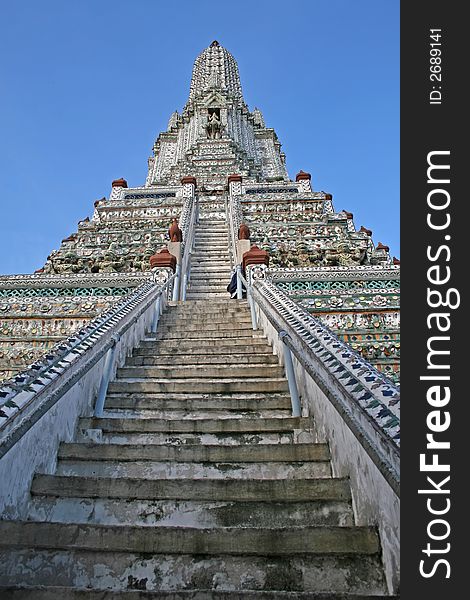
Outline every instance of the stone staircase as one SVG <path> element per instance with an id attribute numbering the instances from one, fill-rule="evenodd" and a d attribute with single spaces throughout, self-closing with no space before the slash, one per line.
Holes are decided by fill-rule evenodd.
<path id="1" fill-rule="evenodd" d="M 231 266 L 228 252 L 229 244 L 227 226 L 224 221 L 201 219 L 195 230 L 194 248 L 191 261 L 191 285 L 187 295 L 187 300 L 204 300 L 218 298 L 228 299 L 227 285 L 230 281 L 231 273 Z"/>
<path id="2" fill-rule="evenodd" d="M 171 305 L 161 319 L 157 333 L 144 339 L 109 386 L 103 418 L 81 418 L 74 442 L 60 445 L 55 475 L 37 474 L 32 483 L 29 513 L 23 522 L 3 521 L 0 527 L 0 598 L 79 599 L 253 600 L 264 599 L 369 600 L 387 595 L 381 562 L 379 538 L 374 528 L 355 526 L 348 480 L 332 477 L 328 445 L 317 442 L 312 418 L 291 416 L 287 382 L 267 340 L 252 328 L 246 302 L 229 299 L 225 289 L 229 274 L 225 224 L 202 223 L 198 227 L 189 302 Z"/>

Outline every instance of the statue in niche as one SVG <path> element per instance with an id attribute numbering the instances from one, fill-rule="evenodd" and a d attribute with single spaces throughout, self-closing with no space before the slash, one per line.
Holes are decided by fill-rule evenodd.
<path id="1" fill-rule="evenodd" d="M 220 139 L 221 137 L 223 127 L 219 116 L 216 111 L 214 111 L 208 115 L 206 129 L 207 135 L 209 139 Z"/>

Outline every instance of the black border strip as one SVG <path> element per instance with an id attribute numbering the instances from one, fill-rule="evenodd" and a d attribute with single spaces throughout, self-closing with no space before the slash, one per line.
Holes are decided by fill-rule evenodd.
<path id="1" fill-rule="evenodd" d="M 464 163 L 467 153 L 464 147 L 468 118 L 464 109 L 469 37 L 463 13 L 465 5 L 457 2 L 429 0 L 423 2 L 401 2 L 401 149 L 402 311 L 402 534 L 402 581 L 401 596 L 404 600 L 458 598 L 465 596 L 467 551 L 465 542 L 468 530 L 465 484 L 469 481 L 467 461 L 470 422 L 467 418 L 470 399 L 466 384 L 470 369 L 466 356 L 470 329 L 466 317 L 464 287 L 467 269 L 469 233 L 465 233 L 467 210 L 463 184 L 469 167 Z M 426 449 L 426 434 L 430 432 L 426 417 L 435 409 L 427 400 L 428 389 L 433 385 L 450 386 L 451 398 L 447 405 L 440 408 L 440 419 L 444 419 L 446 410 L 451 418 L 450 427 L 434 437 L 440 441 L 450 441 L 450 448 L 438 451 L 438 462 L 450 465 L 450 472 L 425 472 L 419 468 L 420 454 L 425 453 L 429 464 L 435 451 Z M 427 182 L 428 152 L 449 151 L 450 155 L 441 155 L 432 161 L 450 165 L 450 183 L 439 184 Z M 427 299 L 428 287 L 445 293 L 450 287 L 460 291 L 461 300 L 460 308 L 430 308 Z M 432 342 L 449 351 L 450 355 L 442 355 L 435 362 L 451 365 L 449 370 L 428 370 L 428 344 L 430 336 L 449 336 L 449 340 Z M 428 194 L 433 189 L 446 189 L 451 200 L 447 210 L 433 211 L 428 207 Z M 428 328 L 427 317 L 434 312 L 448 313 L 451 324 L 448 333 L 436 331 L 436 320 L 431 320 L 432 327 Z M 450 268 L 450 280 L 445 284 L 431 285 L 428 279 L 428 268 L 439 264 L 440 273 L 447 273 L 446 267 Z M 441 49 L 441 80 L 431 81 L 431 67 L 440 61 L 430 61 L 432 47 Z M 452 220 L 445 230 L 432 230 L 427 223 L 428 212 L 434 212 L 432 218 L 444 220 L 446 211 Z M 429 475 L 439 486 L 448 474 L 451 480 L 440 488 L 449 489 L 449 494 L 418 494 L 418 489 L 433 490 Z M 420 375 L 450 375 L 450 382 L 420 380 Z M 431 46 L 430 29 L 441 29 L 440 46 Z M 450 501 L 449 511 L 441 515 L 431 515 L 427 503 L 436 510 L 447 508 L 447 497 Z M 441 104 L 430 104 L 431 91 L 442 93 Z M 427 247 L 434 257 L 441 246 L 448 246 L 450 255 L 444 248 L 433 262 L 427 257 Z M 440 518 L 447 521 L 451 530 L 446 538 L 447 525 L 430 522 Z M 432 540 L 429 536 L 428 527 L 433 534 L 443 540 Z M 445 193 L 436 193 L 435 199 L 445 199 Z M 420 575 L 420 563 L 423 559 L 422 570 L 430 576 Z M 435 170 L 435 174 L 445 179 L 444 172 Z M 439 93 L 433 93 L 433 101 L 439 101 Z"/>

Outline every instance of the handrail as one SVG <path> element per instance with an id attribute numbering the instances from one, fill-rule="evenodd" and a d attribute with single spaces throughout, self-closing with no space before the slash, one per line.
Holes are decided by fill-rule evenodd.
<path id="1" fill-rule="evenodd" d="M 283 347 L 291 352 L 328 398 L 381 472 L 395 493 L 399 496 L 399 448 L 400 444 L 399 409 L 400 391 L 394 384 L 335 335 L 328 327 L 293 301 L 272 283 L 263 279 L 255 280 L 252 286 L 240 273 L 239 277 L 245 286 L 252 315 L 253 329 L 257 329 L 256 304 L 274 328 L 282 337 Z M 288 371 L 289 356 L 285 352 L 286 371 Z M 291 392 L 293 408 L 295 400 Z"/>
<path id="2" fill-rule="evenodd" d="M 84 328 L 58 344 L 26 370 L 5 383 L 0 389 L 0 433 L 5 434 L 0 442 L 0 457 L 6 453 L 37 421 L 44 414 L 104 356 L 109 349 L 115 347 L 116 343 L 129 328 L 160 299 L 173 283 L 176 275 L 172 275 L 163 285 L 157 285 L 152 281 L 146 281 L 133 292 L 108 310 L 94 319 Z M 22 420 L 25 413 L 30 408 L 34 410 L 34 415 Z"/>
<path id="3" fill-rule="evenodd" d="M 187 227 L 184 238 L 184 246 L 181 270 L 181 274 L 182 280 L 180 298 L 183 302 L 186 300 L 187 287 L 190 281 L 191 261 L 194 243 L 195 233 L 195 225 L 198 219 L 198 205 L 197 198 L 194 196 L 191 210 L 191 214 L 188 226 Z"/>
<path id="4" fill-rule="evenodd" d="M 237 251 L 237 245 L 238 233 L 242 220 L 242 213 L 239 198 L 240 197 L 229 194 L 227 202 L 227 209 L 229 221 L 229 229 L 231 253 L 232 270 L 238 265 Z"/>

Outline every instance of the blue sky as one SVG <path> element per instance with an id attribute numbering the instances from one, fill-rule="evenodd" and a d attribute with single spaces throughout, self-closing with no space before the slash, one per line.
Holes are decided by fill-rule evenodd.
<path id="1" fill-rule="evenodd" d="M 94 200 L 109 195 L 111 180 L 124 176 L 132 187 L 145 182 L 147 160 L 156 135 L 166 127 L 171 112 L 181 109 L 187 99 L 193 60 L 215 38 L 238 60 L 244 97 L 250 108 L 262 109 L 267 126 L 274 127 L 287 155 L 288 172 L 293 179 L 300 168 L 311 173 L 313 187 L 333 194 L 335 209 L 353 211 L 355 224 L 372 229 L 374 241 L 389 244 L 392 254 L 399 257 L 399 0 L 340 0 L 242 1 L 77 0 L 27 0 L 0 3 L 0 175 L 2 188 L 0 222 L 0 273 L 29 273 L 42 266 L 51 250 L 59 247 L 61 239 L 76 231 L 78 221 L 92 213 Z"/>

